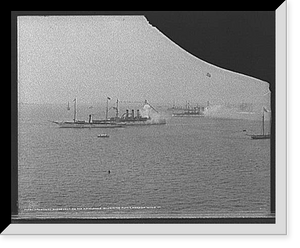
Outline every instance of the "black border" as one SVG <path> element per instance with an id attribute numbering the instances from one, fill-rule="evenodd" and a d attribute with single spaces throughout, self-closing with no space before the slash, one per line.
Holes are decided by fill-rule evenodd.
<path id="1" fill-rule="evenodd" d="M 17 112 L 17 61 L 16 57 L 17 51 L 17 20 L 12 13 L 11 24 L 11 215 L 17 215 L 18 213 L 18 168 L 18 145 L 17 121 L 18 117 Z"/>
<path id="2" fill-rule="evenodd" d="M 58 219 L 54 218 L 44 219 L 21 219 L 17 221 L 13 221 L 13 223 L 26 224 L 43 224 L 47 223 L 56 224 L 201 224 L 261 224 L 275 224 L 275 218 L 270 216 L 271 217 L 257 218 L 137 218 L 132 218 L 110 219 L 88 219 L 88 220 L 80 218 L 64 218 Z"/>
<path id="3" fill-rule="evenodd" d="M 161 224 L 190 224 L 194 223 L 225 224 L 234 224 L 241 223 L 245 224 L 270 223 L 276 223 L 275 216 L 275 128 L 275 44 L 274 40 L 274 56 L 273 67 L 274 65 L 273 79 L 269 80 L 270 85 L 270 89 L 272 93 L 271 98 L 272 111 L 271 138 L 271 201 L 270 217 L 262 218 L 182 218 L 134 219 L 78 219 L 74 218 L 70 219 L 17 219 L 18 209 L 18 187 L 17 142 L 17 60 L 16 56 L 17 52 L 17 17 L 25 15 L 145 15 L 148 21 L 175 42 L 178 42 L 171 34 L 179 35 L 181 30 L 177 30 L 176 27 L 170 27 L 159 24 L 161 22 L 172 22 L 172 18 L 176 18 L 176 15 L 181 14 L 181 19 L 191 15 L 191 11 L 185 11 L 176 12 L 172 11 L 111 11 L 12 11 L 11 14 L 11 223 L 99 223 L 127 224 L 132 223 L 140 224 L 144 223 Z M 275 9 L 284 1 L 279 1 L 270 9 L 274 16 L 274 38 L 275 40 Z M 201 55 L 190 52 L 194 55 L 202 59 Z M 185 50 L 190 51 L 190 48 L 181 45 Z M 190 37 L 197 34 L 196 29 L 194 34 L 190 34 Z M 248 75 L 246 72 L 241 71 L 239 72 Z M 249 75 L 251 76 L 259 78 L 257 75 Z"/>

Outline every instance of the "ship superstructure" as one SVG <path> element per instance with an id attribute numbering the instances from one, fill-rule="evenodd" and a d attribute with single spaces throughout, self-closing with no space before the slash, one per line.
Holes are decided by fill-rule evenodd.
<path id="1" fill-rule="evenodd" d="M 116 116 L 109 119 L 109 121 L 114 121 L 112 122 L 124 124 L 127 126 L 142 125 L 157 125 L 166 124 L 166 120 L 160 116 L 157 110 L 145 100 L 144 106 L 143 106 L 142 110 L 138 109 L 136 111 L 132 108 L 131 113 L 127 108 L 125 113 L 123 113 L 119 118 L 118 114 L 119 112 L 118 105 L 118 101 L 117 99 Z"/>

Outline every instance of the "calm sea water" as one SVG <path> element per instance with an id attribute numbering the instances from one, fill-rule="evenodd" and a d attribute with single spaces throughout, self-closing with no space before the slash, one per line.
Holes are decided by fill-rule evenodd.
<path id="1" fill-rule="evenodd" d="M 159 126 L 128 127 L 119 129 L 62 129 L 47 120 L 72 120 L 72 113 L 66 111 L 63 105 L 19 105 L 18 142 L 19 206 L 19 217 L 87 217 L 98 218 L 121 217 L 208 217 L 265 216 L 269 214 L 270 206 L 270 140 L 253 140 L 244 133 L 261 133 L 261 122 L 256 120 L 205 118 L 172 118 L 166 114 L 168 124 Z M 109 134 L 110 138 L 101 139 L 96 136 L 104 132 Z M 85 120 L 88 114 L 82 106 L 81 113 Z"/>

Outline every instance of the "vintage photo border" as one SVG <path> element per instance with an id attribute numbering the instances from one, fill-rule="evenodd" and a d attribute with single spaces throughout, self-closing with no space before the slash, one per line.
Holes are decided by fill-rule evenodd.
<path id="1" fill-rule="evenodd" d="M 210 218 L 200 219 L 196 218 L 188 219 L 181 218 L 177 219 L 107 219 L 103 220 L 99 219 L 82 220 L 70 219 L 65 220 L 57 219 L 47 219 L 21 220 L 13 217 L 17 215 L 18 184 L 17 151 L 17 133 L 12 134 L 12 138 L 11 147 L 12 151 L 11 160 L 12 165 L 11 172 L 11 204 L 12 214 L 11 223 L 2 234 L 25 233 L 29 233 L 46 234 L 51 233 L 74 234 L 155 234 L 235 234 L 262 233 L 269 234 L 286 232 L 287 214 L 287 122 L 287 54 L 287 2 L 283 2 L 276 10 L 276 94 L 273 98 L 272 103 L 272 109 L 276 109 L 276 118 L 272 118 L 273 124 L 273 132 L 272 136 L 277 138 L 272 140 L 271 157 L 271 196 L 272 200 L 271 207 L 271 211 L 275 214 L 269 218 L 261 218 L 257 219 L 253 218 L 237 218 L 227 219 Z M 11 108 L 16 112 L 11 115 L 12 123 L 16 124 L 13 128 L 17 129 L 17 97 L 16 86 L 17 78 L 16 67 L 12 67 L 12 82 L 11 86 L 13 90 Z M 16 30 L 12 22 L 12 44 L 16 39 Z M 16 53 L 12 45 L 12 54 Z M 243 224 L 243 228 L 237 224 Z M 42 228 L 39 224 L 44 224 Z"/>

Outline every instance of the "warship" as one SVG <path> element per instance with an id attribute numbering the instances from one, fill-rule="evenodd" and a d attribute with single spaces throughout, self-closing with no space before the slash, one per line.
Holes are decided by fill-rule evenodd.
<path id="1" fill-rule="evenodd" d="M 117 98 L 115 107 L 112 108 L 116 110 L 116 116 L 108 118 L 108 113 L 109 109 L 108 106 L 108 102 L 111 98 L 108 97 L 106 107 L 106 115 L 105 119 L 99 119 L 101 120 L 93 119 L 92 113 L 88 117 L 88 121 L 82 120 L 77 120 L 77 98 L 74 99 L 74 114 L 73 121 L 51 121 L 56 124 L 61 128 L 121 128 L 127 126 L 133 126 L 156 125 L 161 125 L 166 124 L 166 120 L 158 115 L 158 111 L 151 105 L 145 99 L 144 105 L 142 109 L 143 114 L 141 114 L 139 109 L 136 110 L 136 115 L 133 108 L 130 114 L 128 108 L 125 113 L 119 116 L 119 102 Z M 152 113 L 152 110 L 155 111 L 155 114 Z M 68 108 L 69 110 L 69 103 Z"/>

